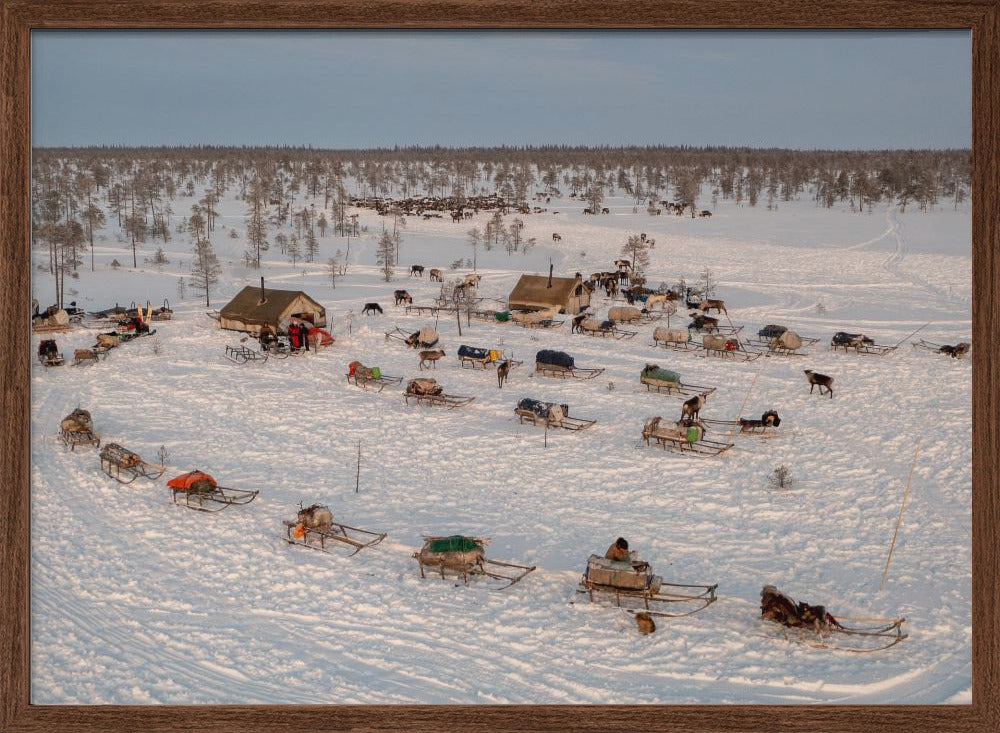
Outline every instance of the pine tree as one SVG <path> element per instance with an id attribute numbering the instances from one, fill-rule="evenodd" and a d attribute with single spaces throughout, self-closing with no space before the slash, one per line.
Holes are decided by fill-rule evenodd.
<path id="1" fill-rule="evenodd" d="M 212 248 L 210 239 L 201 236 L 200 231 L 196 238 L 191 274 L 193 288 L 200 292 L 204 292 L 206 300 L 206 307 L 210 306 L 210 293 L 212 285 L 218 282 L 220 271 L 218 259 Z"/>
<path id="2" fill-rule="evenodd" d="M 379 238 L 376 263 L 382 267 L 385 282 L 390 281 L 394 272 L 396 244 L 392 235 L 386 230 Z"/>

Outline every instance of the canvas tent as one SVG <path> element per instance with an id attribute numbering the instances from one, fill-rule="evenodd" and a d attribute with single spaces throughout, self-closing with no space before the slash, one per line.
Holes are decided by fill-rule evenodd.
<path id="1" fill-rule="evenodd" d="M 302 291 L 264 289 L 254 286 L 247 286 L 220 310 L 219 324 L 223 329 L 248 332 L 257 336 L 262 326 L 268 325 L 277 332 L 283 332 L 284 326 L 293 318 L 308 322 L 315 327 L 322 328 L 326 326 L 325 308 Z"/>
<path id="2" fill-rule="evenodd" d="M 522 275 L 508 297 L 508 306 L 509 310 L 531 311 L 556 307 L 561 313 L 576 314 L 590 304 L 590 293 L 579 278 L 552 277 L 550 286 L 550 277 L 541 275 Z"/>

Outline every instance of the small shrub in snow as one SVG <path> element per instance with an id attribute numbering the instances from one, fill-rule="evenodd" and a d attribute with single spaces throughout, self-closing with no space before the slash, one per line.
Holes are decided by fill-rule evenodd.
<path id="1" fill-rule="evenodd" d="M 114 259 L 111 263 L 110 265 L 112 269 L 116 270 L 120 268 L 121 267 L 121 263 L 116 259 Z"/>
<path id="2" fill-rule="evenodd" d="M 825 304 L 820 301 L 816 305 L 815 309 L 817 314 L 822 315 L 826 314 L 827 310 Z"/>
<path id="3" fill-rule="evenodd" d="M 787 466 L 782 465 L 775 469 L 771 477 L 771 484 L 778 488 L 788 488 L 793 482 L 790 470 Z"/>
<path id="4" fill-rule="evenodd" d="M 162 346 L 158 336 L 154 336 L 152 343 L 152 351 L 154 355 L 160 355 L 162 351 Z"/>
<path id="5" fill-rule="evenodd" d="M 166 465 L 169 459 L 169 453 L 165 446 L 161 445 L 158 450 L 157 455 L 158 463 L 162 466 Z"/>

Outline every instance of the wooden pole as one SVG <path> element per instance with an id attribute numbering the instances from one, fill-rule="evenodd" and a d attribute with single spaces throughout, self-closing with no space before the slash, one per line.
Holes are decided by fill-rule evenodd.
<path id="1" fill-rule="evenodd" d="M 913 472 L 920 447 L 920 440 L 918 439 L 915 449 L 907 482 L 904 492 L 897 521 L 891 542 L 884 569 L 880 586 L 880 591 L 884 589 L 887 576 L 892 555 L 902 520 L 905 507 L 907 503 L 911 485 Z"/>
<path id="2" fill-rule="evenodd" d="M 356 478 L 356 493 L 359 493 L 360 464 L 361 462 L 361 441 L 359 438 L 358 443 L 357 463 Z"/>
<path id="3" fill-rule="evenodd" d="M 897 348 L 903 343 L 911 338 L 917 333 L 927 327 L 930 323 L 930 321 L 908 335 L 903 339 L 896 344 L 893 348 Z"/>

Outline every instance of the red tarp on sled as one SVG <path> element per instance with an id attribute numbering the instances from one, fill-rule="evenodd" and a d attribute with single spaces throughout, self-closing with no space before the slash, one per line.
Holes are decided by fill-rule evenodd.
<path id="1" fill-rule="evenodd" d="M 321 328 L 315 327 L 311 327 L 308 331 L 308 337 L 311 345 L 315 348 L 321 348 L 329 346 L 335 342 L 331 334 Z"/>
<path id="2" fill-rule="evenodd" d="M 187 490 L 194 488 L 196 483 L 201 482 L 205 482 L 213 488 L 217 486 L 215 479 L 209 475 L 200 471 L 196 470 L 181 475 L 168 481 L 166 486 L 173 488 Z M 203 488 L 205 483 L 202 483 Z"/>

